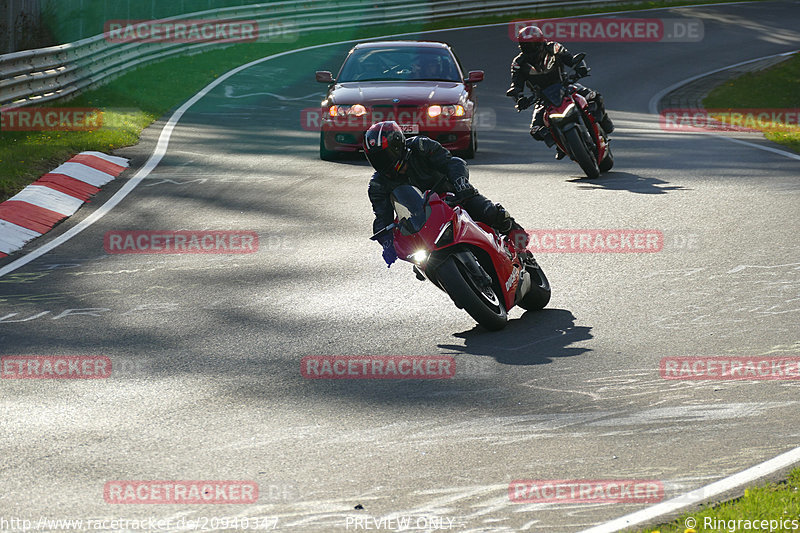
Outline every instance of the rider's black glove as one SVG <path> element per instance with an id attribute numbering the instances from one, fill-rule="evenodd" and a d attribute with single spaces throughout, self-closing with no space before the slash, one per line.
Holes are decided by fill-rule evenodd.
<path id="1" fill-rule="evenodd" d="M 468 190 L 465 190 L 460 192 L 448 194 L 444 197 L 444 200 L 447 205 L 451 207 L 455 207 L 468 198 L 474 196 L 474 193 Z"/>
<path id="2" fill-rule="evenodd" d="M 584 77 L 588 76 L 589 70 L 590 70 L 583 60 L 582 62 L 575 67 L 575 71 L 578 76 L 583 77 Z"/>
<path id="3" fill-rule="evenodd" d="M 477 190 L 469 184 L 465 178 L 461 177 L 452 180 L 454 188 L 454 194 L 449 194 L 444 197 L 444 201 L 451 207 L 458 205 L 465 200 L 474 196 L 477 194 Z"/>
<path id="4" fill-rule="evenodd" d="M 535 96 L 522 96 L 516 100 L 515 109 L 519 112 L 530 107 L 536 100 Z"/>

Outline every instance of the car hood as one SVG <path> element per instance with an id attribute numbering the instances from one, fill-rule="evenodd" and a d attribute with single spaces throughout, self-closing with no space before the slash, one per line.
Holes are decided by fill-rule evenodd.
<path id="1" fill-rule="evenodd" d="M 330 95 L 334 103 L 341 104 L 353 104 L 357 103 L 373 105 L 385 104 L 416 105 L 431 103 L 446 104 L 458 103 L 464 91 L 464 85 L 457 82 L 346 82 L 336 85 Z M 400 102 L 394 102 L 395 97 Z"/>

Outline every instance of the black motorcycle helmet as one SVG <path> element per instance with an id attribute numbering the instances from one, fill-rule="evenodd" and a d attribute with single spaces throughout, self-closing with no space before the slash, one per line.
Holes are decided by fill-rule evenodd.
<path id="1" fill-rule="evenodd" d="M 405 144 L 405 137 L 399 125 L 394 121 L 384 121 L 373 124 L 365 133 L 363 146 L 366 157 L 374 169 L 380 173 L 395 177 L 405 158 L 407 150 Z"/>
<path id="2" fill-rule="evenodd" d="M 539 27 L 535 26 L 527 26 L 518 31 L 518 44 L 521 51 L 524 55 L 534 58 L 540 58 L 544 50 L 546 42 L 545 36 Z"/>

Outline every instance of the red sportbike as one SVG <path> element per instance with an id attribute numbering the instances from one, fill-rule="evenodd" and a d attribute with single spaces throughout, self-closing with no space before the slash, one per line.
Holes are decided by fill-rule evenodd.
<path id="1" fill-rule="evenodd" d="M 587 100 L 579 93 L 574 83 L 583 76 L 576 74 L 565 77 L 563 82 L 551 85 L 538 92 L 545 105 L 544 122 L 552 134 L 559 148 L 580 166 L 589 179 L 597 179 L 602 172 L 610 170 L 615 164 L 606 135 L 589 110 Z M 580 62 L 585 54 L 578 54 L 575 59 Z"/>
<path id="2" fill-rule="evenodd" d="M 488 225 L 473 221 L 467 212 L 459 206 L 451 207 L 436 193 L 429 191 L 423 193 L 412 185 L 402 185 L 392 192 L 391 199 L 397 216 L 394 222 L 371 237 L 375 241 L 385 232 L 393 231 L 395 249 L 399 258 L 414 264 L 413 270 L 420 281 L 428 279 L 449 295 L 457 307 L 464 309 L 481 325 L 490 330 L 501 330 L 507 323 L 507 311 L 517 304 L 527 310 L 541 309 L 550 301 L 550 284 L 541 268 L 529 253 L 518 254 L 509 239 L 498 234 Z"/>

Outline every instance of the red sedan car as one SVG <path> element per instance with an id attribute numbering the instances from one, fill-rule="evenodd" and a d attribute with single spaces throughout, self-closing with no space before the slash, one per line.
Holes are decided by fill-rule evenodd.
<path id="1" fill-rule="evenodd" d="M 448 45 L 440 42 L 400 41 L 359 43 L 348 54 L 336 78 L 328 71 L 316 71 L 316 81 L 330 84 L 327 95 L 321 106 L 320 158 L 330 160 L 344 152 L 355 152 L 361 150 L 364 132 L 374 123 L 384 120 L 395 120 L 408 136 L 422 134 L 438 141 L 456 155 L 468 158 L 473 157 L 477 148 L 477 139 L 474 120 L 476 108 L 474 85 L 484 79 L 484 71 L 471 71 L 464 77 L 458 60 Z"/>

